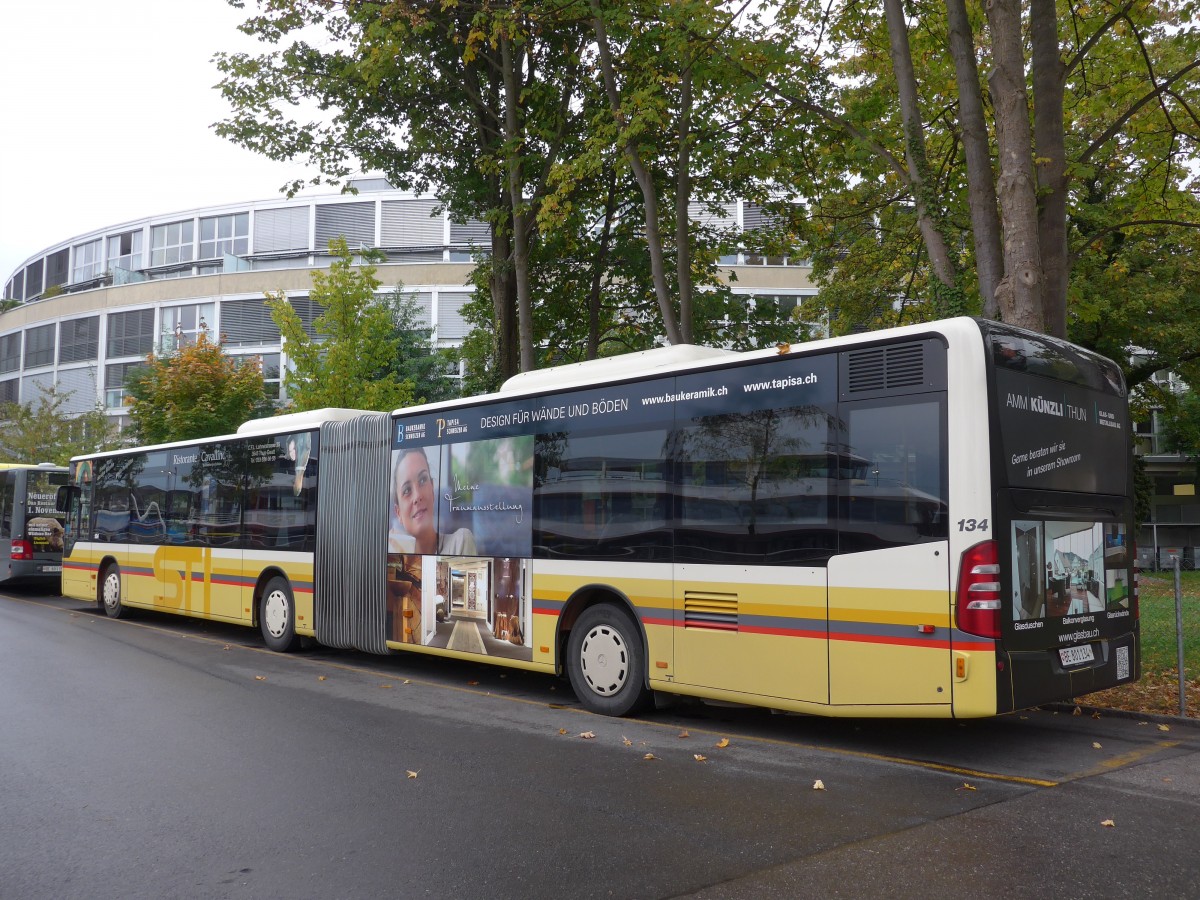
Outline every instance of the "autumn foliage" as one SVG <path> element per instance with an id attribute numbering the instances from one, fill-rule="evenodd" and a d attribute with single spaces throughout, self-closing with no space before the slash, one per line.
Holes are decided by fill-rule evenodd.
<path id="1" fill-rule="evenodd" d="M 196 439 L 232 433 L 243 421 L 270 413 L 270 403 L 266 397 L 260 365 L 255 357 L 237 360 L 225 354 L 220 346 L 201 333 L 194 344 L 161 355 L 151 354 L 140 371 L 128 383 L 128 404 L 132 426 L 138 442 L 151 444 Z"/>

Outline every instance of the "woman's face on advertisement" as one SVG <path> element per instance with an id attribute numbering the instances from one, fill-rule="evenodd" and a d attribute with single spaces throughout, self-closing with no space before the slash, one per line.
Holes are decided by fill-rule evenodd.
<path id="1" fill-rule="evenodd" d="M 414 535 L 434 529 L 434 487 L 427 460 L 422 453 L 409 453 L 402 458 L 396 469 L 396 507 L 401 522 L 407 534 Z"/>

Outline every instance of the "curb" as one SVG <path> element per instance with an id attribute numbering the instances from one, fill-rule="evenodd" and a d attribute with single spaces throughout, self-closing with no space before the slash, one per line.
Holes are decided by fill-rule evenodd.
<path id="1" fill-rule="evenodd" d="M 1097 713 L 1102 717 L 1133 719 L 1200 730 L 1200 718 L 1193 717 L 1143 712 L 1105 707 L 1092 706 L 1082 703 L 1051 703 L 1041 704 L 1038 708 L 1059 712 L 1071 713 L 1077 708 L 1086 714 Z"/>

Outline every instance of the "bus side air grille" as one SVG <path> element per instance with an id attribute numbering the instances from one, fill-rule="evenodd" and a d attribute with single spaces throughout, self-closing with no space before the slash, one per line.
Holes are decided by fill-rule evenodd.
<path id="1" fill-rule="evenodd" d="M 738 598 L 736 594 L 684 591 L 684 628 L 737 632 L 739 618 L 738 609 Z"/>
<path id="2" fill-rule="evenodd" d="M 919 387 L 925 383 L 924 347 L 921 343 L 853 351 L 848 352 L 847 368 L 848 372 L 848 389 L 850 393 L 869 392 L 908 387 Z"/>

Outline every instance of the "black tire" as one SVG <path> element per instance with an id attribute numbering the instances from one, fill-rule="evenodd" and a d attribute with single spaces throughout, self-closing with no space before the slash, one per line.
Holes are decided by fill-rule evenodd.
<path id="1" fill-rule="evenodd" d="M 110 617 L 115 619 L 126 618 L 129 614 L 128 608 L 124 607 L 121 598 L 121 575 L 119 567 L 116 563 L 110 563 L 102 571 L 97 591 L 97 605 Z"/>
<path id="2" fill-rule="evenodd" d="M 612 716 L 625 716 L 644 708 L 650 701 L 652 694 L 646 686 L 645 654 L 640 632 L 627 612 L 615 605 L 604 603 L 587 608 L 572 627 L 569 636 L 566 665 L 573 690 L 583 706 L 592 712 Z"/>
<path id="3" fill-rule="evenodd" d="M 298 646 L 299 642 L 295 632 L 295 606 L 292 592 L 286 579 L 277 576 L 269 580 L 260 597 L 258 615 L 261 633 L 268 648 L 278 652 L 290 652 Z"/>

